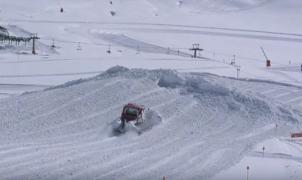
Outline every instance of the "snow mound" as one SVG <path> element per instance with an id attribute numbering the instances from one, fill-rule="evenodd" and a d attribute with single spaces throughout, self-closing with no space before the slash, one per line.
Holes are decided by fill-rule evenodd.
<path id="1" fill-rule="evenodd" d="M 0 139 L 1 145 L 0 156 L 2 160 L 0 170 L 0 179 L 41 179 L 41 177 L 48 179 L 116 179 L 122 177 L 126 180 L 135 179 L 149 179 L 160 178 L 164 175 L 174 180 L 187 179 L 208 179 L 225 169 L 234 165 L 249 153 L 249 148 L 260 141 L 274 137 L 286 136 L 292 131 L 301 127 L 301 114 L 284 105 L 276 103 L 269 99 L 255 93 L 243 91 L 240 85 L 241 81 L 229 80 L 228 86 L 224 85 L 226 79 L 207 74 L 189 73 L 181 73 L 170 70 L 157 70 L 129 69 L 118 66 L 110 69 L 95 77 L 72 82 L 51 89 L 0 100 Z M 138 137 L 136 129 L 129 129 L 124 136 L 110 136 L 110 131 L 124 104 L 132 102 L 144 105 L 151 109 L 144 114 L 148 120 L 138 129 L 143 133 Z M 140 171 L 132 172 L 137 167 L 141 167 Z M 274 128 L 278 123 L 278 134 Z"/>

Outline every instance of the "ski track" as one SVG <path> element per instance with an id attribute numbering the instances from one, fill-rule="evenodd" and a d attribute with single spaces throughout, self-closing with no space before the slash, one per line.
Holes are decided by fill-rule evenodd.
<path id="1" fill-rule="evenodd" d="M 127 180 L 156 179 L 166 176 L 170 179 L 209 179 L 219 172 L 237 163 L 250 151 L 249 147 L 264 138 L 270 138 L 274 133 L 273 128 L 265 128 L 255 131 L 261 127 L 271 127 L 274 121 L 287 121 L 279 119 L 275 114 L 271 114 L 254 117 L 249 112 L 249 105 L 243 106 L 241 110 L 233 112 L 233 108 L 239 108 L 229 102 L 242 106 L 240 99 L 235 100 L 231 93 L 224 93 L 229 89 L 237 89 L 232 93 L 248 91 L 253 94 L 252 98 L 257 98 L 259 93 L 268 94 L 286 88 L 296 91 L 295 87 L 286 87 L 279 85 L 273 85 L 274 90 L 263 91 L 263 85 L 273 87 L 270 83 L 258 82 L 248 83 L 244 81 L 229 82 L 234 80 L 209 75 L 197 76 L 185 74 L 175 77 L 176 72 L 164 71 L 125 70 L 119 67 L 115 67 L 99 76 L 85 80 L 71 82 L 67 84 L 37 92 L 9 98 L 0 102 L 1 123 L 10 121 L 9 127 L 1 127 L 0 166 L 0 179 L 62 179 L 66 180 L 79 179 L 118 179 L 122 177 Z M 142 104 L 158 113 L 162 119 L 162 123 L 139 135 L 135 132 L 130 131 L 120 136 L 111 136 L 112 127 L 111 123 L 118 118 L 122 106 L 128 102 L 134 102 Z M 181 82 L 181 76 L 193 79 L 177 87 L 169 87 L 174 81 Z M 280 123 L 281 128 L 292 128 L 291 123 Z M 227 84 L 225 91 L 215 86 L 216 84 Z M 200 89 L 194 86 L 196 79 L 201 84 Z M 164 81 L 163 86 L 158 86 L 160 81 Z M 250 103 L 259 102 L 253 99 Z M 208 92 L 207 86 L 213 90 Z M 132 169 L 140 169 L 134 173 Z M 298 90 L 296 95 L 302 95 Z M 270 107 L 270 102 L 267 98 L 267 102 Z"/>
<path id="2" fill-rule="evenodd" d="M 165 33 L 172 34 L 170 33 L 179 34 L 191 34 L 200 35 L 224 37 L 244 38 L 251 39 L 269 40 L 272 41 L 278 41 L 283 42 L 281 41 L 296 43 L 302 43 L 302 39 L 300 38 L 296 38 L 279 36 L 273 35 L 275 36 L 262 35 L 258 35 L 258 33 L 252 34 L 237 33 L 231 32 L 232 33 L 222 31 L 222 32 L 209 31 L 191 30 L 171 29 L 164 29 L 146 28 L 104 28 L 109 30 L 130 31 L 138 32 L 153 33 Z"/>
<path id="3" fill-rule="evenodd" d="M 138 40 L 130 38 L 130 37 L 120 34 L 115 34 L 97 33 L 95 32 L 90 34 L 97 37 L 114 44 L 120 46 L 121 46 L 132 49 L 141 51 L 142 52 L 152 53 L 167 54 L 172 54 L 184 57 L 189 57 L 193 56 L 191 54 L 180 51 L 178 51 L 171 49 L 148 43 Z M 204 59 L 206 58 L 202 58 L 200 59 Z M 139 50 L 138 48 L 139 46 Z"/>
<path id="4" fill-rule="evenodd" d="M 86 122 L 93 119 L 98 117 L 99 116 L 104 115 L 115 109 L 118 109 L 120 106 L 120 104 L 116 106 L 112 106 L 109 108 L 104 109 L 101 111 L 96 113 L 90 114 L 90 115 L 83 118 L 76 119 L 74 120 L 49 127 L 46 128 L 48 129 L 41 129 L 38 131 L 37 131 L 33 133 L 45 132 L 46 130 L 48 131 L 54 129 L 62 128 L 74 125 L 77 125 L 82 122 Z M 83 99 L 93 95 L 100 90 L 96 90 L 96 91 L 89 93 L 71 102 L 67 103 L 63 106 L 60 107 L 56 110 L 52 111 L 47 114 L 44 114 L 40 116 L 46 116 L 55 113 L 60 110 L 62 110 L 67 107 L 82 100 Z M 159 88 L 154 90 L 151 90 L 137 96 L 132 99 L 129 99 L 130 102 L 134 102 L 139 99 L 143 98 L 154 93 L 160 92 Z M 25 135 L 30 135 L 28 134 L 22 134 Z M 42 117 L 37 117 L 40 118 Z"/>

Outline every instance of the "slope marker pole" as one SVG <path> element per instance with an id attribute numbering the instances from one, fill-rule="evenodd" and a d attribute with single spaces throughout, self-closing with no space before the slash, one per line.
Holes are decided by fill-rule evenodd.
<path id="1" fill-rule="evenodd" d="M 246 169 L 247 169 L 247 180 L 249 180 L 249 173 L 250 167 L 248 165 Z"/>

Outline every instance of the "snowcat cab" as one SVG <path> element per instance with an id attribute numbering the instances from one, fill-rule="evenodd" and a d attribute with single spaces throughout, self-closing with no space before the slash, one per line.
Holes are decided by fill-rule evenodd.
<path id="1" fill-rule="evenodd" d="M 121 128 L 124 128 L 126 122 L 135 121 L 135 124 L 138 124 L 142 122 L 143 121 L 143 117 L 144 107 L 139 105 L 135 104 L 128 103 L 128 104 L 124 106 L 122 111 L 121 118 Z"/>

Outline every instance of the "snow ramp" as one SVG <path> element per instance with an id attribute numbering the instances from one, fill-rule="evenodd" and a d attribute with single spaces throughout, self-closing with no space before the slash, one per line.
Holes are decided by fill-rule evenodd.
<path id="1" fill-rule="evenodd" d="M 209 74 L 187 73 L 180 73 L 170 70 L 155 70 L 129 69 L 122 67 L 114 67 L 93 78 L 74 81 L 42 91 L 30 93 L 0 100 L 0 160 L 0 179 L 82 179 L 119 180 L 159 179 L 165 176 L 172 180 L 195 179 L 209 179 L 219 172 L 236 164 L 247 154 L 251 151 L 251 147 L 259 142 L 274 136 L 282 136 L 299 127 L 302 118 L 297 111 L 252 92 L 241 91 L 237 81 L 236 86 L 232 86 L 232 80 L 228 79 L 228 86 L 223 85 L 224 78 L 218 78 Z M 161 122 L 138 136 L 134 131 L 118 136 L 112 136 L 112 122 L 119 117 L 123 105 L 132 102 L 145 105 L 160 116 Z M 278 132 L 274 127 L 278 123 Z"/>

